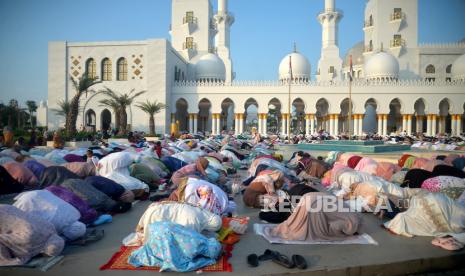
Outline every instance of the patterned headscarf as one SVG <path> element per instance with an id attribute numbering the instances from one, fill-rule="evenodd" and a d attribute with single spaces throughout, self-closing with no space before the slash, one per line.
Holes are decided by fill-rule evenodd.
<path id="1" fill-rule="evenodd" d="M 197 194 L 199 198 L 199 200 L 197 204 L 198 207 L 211 211 L 212 213 L 219 214 L 221 213 L 221 207 L 214 193 L 212 188 L 206 185 L 203 185 L 197 188 Z"/>

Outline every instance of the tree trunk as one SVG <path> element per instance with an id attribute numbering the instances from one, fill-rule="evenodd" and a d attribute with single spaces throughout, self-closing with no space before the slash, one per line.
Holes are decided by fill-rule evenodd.
<path id="1" fill-rule="evenodd" d="M 120 113 L 120 135 L 126 135 L 127 131 L 127 114 L 125 109 L 121 109 L 119 115 Z"/>
<path id="2" fill-rule="evenodd" d="M 115 109 L 114 111 L 115 115 L 115 127 L 118 131 L 119 133 L 121 125 L 120 120 L 121 122 L 120 114 L 118 110 L 119 109 Z"/>
<path id="3" fill-rule="evenodd" d="M 75 135 L 76 131 L 76 124 L 79 113 L 79 107 L 80 93 L 77 93 L 72 99 L 70 103 L 70 110 L 66 117 L 66 131 L 69 136 Z"/>
<path id="4" fill-rule="evenodd" d="M 154 115 L 152 114 L 150 114 L 149 123 L 150 135 L 154 136 L 155 134 L 155 124 Z"/>

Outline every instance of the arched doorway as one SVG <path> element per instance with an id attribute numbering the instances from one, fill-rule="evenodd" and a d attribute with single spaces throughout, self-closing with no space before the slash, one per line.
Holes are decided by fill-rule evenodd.
<path id="1" fill-rule="evenodd" d="M 180 123 L 179 124 L 179 130 L 182 131 L 188 131 L 188 127 L 189 121 L 188 123 L 189 118 L 188 109 L 188 105 L 187 101 L 183 98 L 177 99 L 176 106 L 175 121 Z"/>
<path id="2" fill-rule="evenodd" d="M 279 134 L 281 121 L 280 123 L 281 117 L 281 107 L 282 107 L 281 103 L 277 98 L 273 98 L 268 104 L 268 106 L 267 123 L 266 121 L 268 131 L 275 134 Z"/>
<path id="3" fill-rule="evenodd" d="M 198 106 L 199 110 L 198 117 L 198 131 L 200 131 L 204 133 L 208 131 L 212 133 L 212 126 L 211 122 L 212 120 L 210 111 L 211 107 L 211 103 L 207 98 L 206 100 L 205 98 L 200 101 Z"/>
<path id="4" fill-rule="evenodd" d="M 96 130 L 96 114 L 93 109 L 89 109 L 85 114 L 85 127 L 86 131 L 90 131 L 95 132 Z"/>
<path id="5" fill-rule="evenodd" d="M 317 119 L 317 128 L 320 132 L 320 130 L 324 130 L 329 131 L 329 126 L 326 126 L 327 119 L 329 107 L 329 103 L 326 99 L 322 98 L 317 101 L 316 106 L 316 115 L 315 115 Z"/>
<path id="6" fill-rule="evenodd" d="M 249 98 L 246 102 L 244 108 L 245 106 L 245 127 L 244 131 L 252 132 L 251 131 L 254 126 L 258 131 L 258 104 L 256 100 L 252 98 Z"/>
<path id="7" fill-rule="evenodd" d="M 292 106 L 292 111 L 291 109 L 292 114 L 291 121 L 291 132 L 294 134 L 305 134 L 305 105 L 302 99 L 298 98 L 293 101 Z"/>
<path id="8" fill-rule="evenodd" d="M 363 120 L 363 124 L 362 131 L 363 131 L 370 134 L 377 132 L 377 103 L 372 97 L 365 102 L 365 111 Z"/>
<path id="9" fill-rule="evenodd" d="M 107 131 L 111 129 L 111 113 L 108 109 L 104 109 L 101 113 L 100 118 L 101 116 L 101 128 L 103 131 Z"/>
<path id="10" fill-rule="evenodd" d="M 387 135 L 390 135 L 391 132 L 396 132 L 400 130 L 402 126 L 401 104 L 399 100 L 399 99 L 396 98 L 391 101 L 389 105 L 390 111 L 388 115 L 387 128 Z"/>
<path id="11" fill-rule="evenodd" d="M 423 99 L 419 99 L 414 103 L 414 107 L 415 113 L 412 119 L 412 124 L 415 128 L 415 131 L 417 134 L 421 134 L 425 132 L 427 127 L 426 113 L 425 111 L 426 107 L 425 103 Z"/>
<path id="12" fill-rule="evenodd" d="M 450 108 L 450 104 L 449 99 L 445 98 L 439 104 L 439 111 L 438 128 L 438 132 L 441 133 L 451 133 L 451 121 Z"/>
<path id="13" fill-rule="evenodd" d="M 229 131 L 233 130 L 234 126 L 234 115 L 235 117 L 234 108 L 234 103 L 229 97 L 222 102 L 221 107 L 222 109 L 220 121 L 220 130 L 222 131 L 224 130 Z"/>
<path id="14" fill-rule="evenodd" d="M 339 124 L 337 132 L 340 131 L 343 133 L 345 133 L 349 134 L 349 100 L 350 99 L 346 98 L 340 103 L 340 111 L 338 123 Z M 354 110 L 353 100 L 352 102 L 352 110 L 351 114 L 353 115 L 354 114 L 353 110 Z M 354 130 L 354 126 L 352 123 L 350 127 Z M 352 135 L 355 135 L 354 131 L 352 131 Z"/>

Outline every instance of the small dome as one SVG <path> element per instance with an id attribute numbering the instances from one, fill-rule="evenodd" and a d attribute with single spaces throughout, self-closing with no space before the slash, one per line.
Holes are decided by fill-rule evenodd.
<path id="1" fill-rule="evenodd" d="M 350 66 L 350 55 L 352 55 L 352 61 L 354 66 L 357 65 L 362 65 L 364 62 L 364 58 L 363 54 L 364 50 L 364 42 L 362 41 L 353 46 L 347 53 L 343 61 L 343 67 L 347 67 Z"/>
<path id="2" fill-rule="evenodd" d="M 220 59 L 217 55 L 209 53 L 210 54 L 203 55 L 198 61 L 195 66 L 196 76 L 196 80 L 217 81 L 225 81 L 226 77 L 226 71 L 224 62 Z"/>
<path id="3" fill-rule="evenodd" d="M 462 55 L 456 59 L 452 66 L 452 75 L 454 80 L 464 80 L 465 82 L 465 54 L 463 55 Z"/>
<path id="4" fill-rule="evenodd" d="M 397 79 L 399 71 L 399 64 L 396 58 L 390 54 L 384 52 L 380 52 L 375 54 L 368 59 L 365 63 L 365 75 L 366 79 Z"/>
<path id="5" fill-rule="evenodd" d="M 279 80 L 285 80 L 290 78 L 290 68 L 289 64 L 291 58 L 292 68 L 292 74 L 294 79 L 301 80 L 310 80 L 311 66 L 307 58 L 303 55 L 296 52 L 294 52 L 284 57 L 279 66 Z"/>

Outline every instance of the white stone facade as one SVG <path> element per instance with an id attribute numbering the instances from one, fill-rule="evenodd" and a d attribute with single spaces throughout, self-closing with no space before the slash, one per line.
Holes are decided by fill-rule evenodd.
<path id="1" fill-rule="evenodd" d="M 306 58 L 294 52 L 282 59 L 278 81 L 235 81 L 230 50 L 230 30 L 235 18 L 228 10 L 228 0 L 218 0 L 218 11 L 214 12 L 209 0 L 173 0 L 171 40 L 155 39 L 136 41 L 77 43 L 49 42 L 48 107 L 44 102 L 38 110 L 38 121 L 53 130 L 64 125 L 64 118 L 57 117 L 52 110 L 60 100 L 70 100 L 75 92 L 69 77 L 78 77 L 86 72 L 86 63 L 92 58 L 95 62 L 95 74 L 103 82 L 93 87 L 95 91 L 108 87 L 116 92 L 147 91 L 135 101 L 156 100 L 167 104 L 166 110 L 156 116 L 156 133 L 168 133 L 170 124 L 178 120 L 181 130 L 193 132 L 204 131 L 216 134 L 223 130 L 231 130 L 237 134 L 249 130 L 253 124 L 262 133 L 287 133 L 287 124 L 291 123 L 295 132 L 310 134 L 323 128 L 333 134 L 348 131 L 348 95 L 350 86 L 352 93 L 352 109 L 351 132 L 360 135 L 364 132 L 387 134 L 393 131 L 422 132 L 431 135 L 439 132 L 460 133 L 464 131 L 465 76 L 465 72 L 456 72 L 451 67 L 465 52 L 465 43 L 418 45 L 418 0 L 367 0 L 363 30 L 366 40 L 350 50 L 343 63 L 339 55 L 337 29 L 343 12 L 335 10 L 335 0 L 325 0 L 325 9 L 317 18 L 323 29 L 322 54 L 317 70 L 316 81 L 310 81 L 310 64 L 306 64 Z M 99 130 L 114 126 L 115 113 L 111 110 L 107 110 L 98 103 L 104 96 L 90 92 L 80 100 L 82 109 L 77 124 Z M 128 110 L 128 124 L 135 130 L 148 130 L 148 116 L 132 105 Z M 385 58 L 394 60 L 388 69 L 380 63 L 376 68 L 375 81 L 365 80 L 365 75 L 372 76 L 375 69 L 365 73 L 367 61 L 371 58 L 383 59 L 377 53 L 381 50 L 386 53 Z M 120 80 L 118 62 L 123 58 L 127 61 L 127 79 Z M 348 81 L 349 55 L 353 56 L 354 82 Z M 297 57 L 292 62 L 292 74 L 295 80 L 289 85 L 288 59 L 291 55 Z M 103 74 L 104 63 L 111 68 L 111 73 Z M 331 66 L 334 70 L 332 74 L 326 74 Z M 454 68 L 465 68 L 457 63 Z M 326 75 L 321 75 L 323 67 Z"/>

